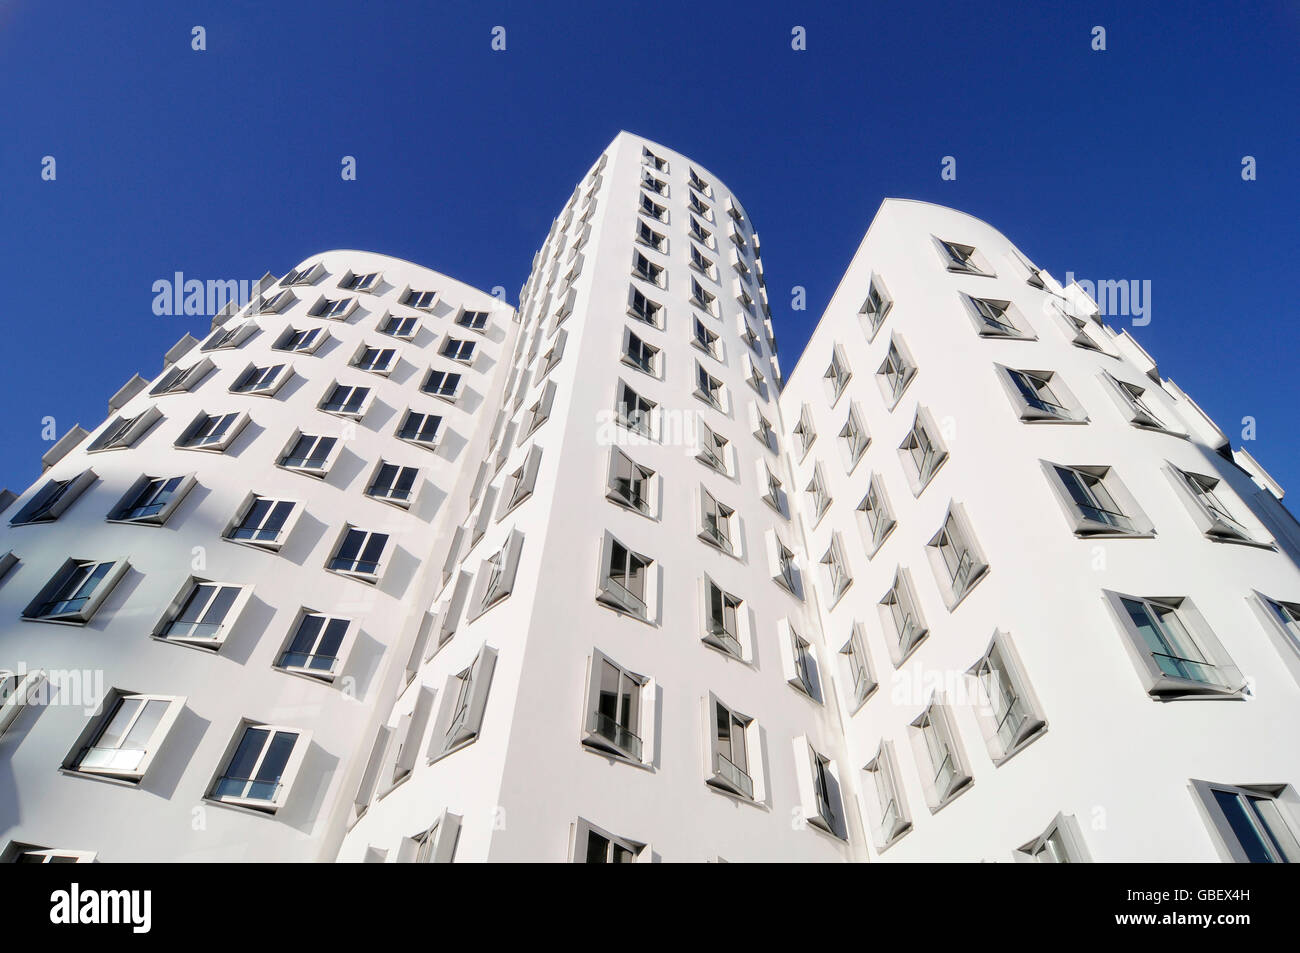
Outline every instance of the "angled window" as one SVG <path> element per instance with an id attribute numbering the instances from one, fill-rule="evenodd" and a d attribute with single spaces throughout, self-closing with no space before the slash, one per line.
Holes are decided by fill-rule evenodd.
<path id="1" fill-rule="evenodd" d="M 273 396 L 291 374 L 288 364 L 277 364 L 259 367 L 251 364 L 231 387 L 230 392 L 262 396 Z"/>
<path id="2" fill-rule="evenodd" d="M 866 637 L 865 626 L 858 622 L 853 622 L 849 638 L 838 652 L 844 656 L 849 677 L 847 683 L 850 713 L 856 713 L 879 685 L 873 672 L 866 646 Z"/>
<path id="3" fill-rule="evenodd" d="M 629 329 L 625 329 L 622 360 L 625 364 L 652 376 L 659 377 L 658 361 L 659 349 L 648 344 Z"/>
<path id="4" fill-rule="evenodd" d="M 451 401 L 455 400 L 458 395 L 462 380 L 462 374 L 438 369 L 431 369 L 425 379 L 421 387 L 422 392 Z"/>
<path id="5" fill-rule="evenodd" d="M 526 412 L 519 440 L 523 439 L 535 432 L 549 418 L 557 389 L 554 381 L 548 381 L 544 387 L 538 399 Z"/>
<path id="6" fill-rule="evenodd" d="M 667 209 L 653 201 L 648 195 L 642 194 L 640 200 L 640 209 L 641 213 L 653 219 L 662 223 L 668 220 Z"/>
<path id="7" fill-rule="evenodd" d="M 214 330 L 201 346 L 200 351 L 206 351 L 238 348 L 258 329 L 256 323 L 250 319 L 221 326 Z"/>
<path id="8" fill-rule="evenodd" d="M 864 768 L 868 781 L 864 793 L 869 803 L 869 820 L 876 850 L 882 852 L 890 847 L 912 828 L 912 820 L 907 807 L 899 774 L 897 761 L 892 742 L 883 740 L 874 758 Z"/>
<path id="9" fill-rule="evenodd" d="M 332 680 L 337 671 L 351 624 L 350 620 L 333 617 L 304 609 L 300 614 L 297 623 L 276 664 L 280 669 L 309 675 L 326 680 Z"/>
<path id="10" fill-rule="evenodd" d="M 292 292 L 286 290 L 277 293 L 269 298 L 261 297 L 256 301 L 254 307 L 259 314 L 273 314 L 280 313 L 291 304 L 297 300 Z"/>
<path id="11" fill-rule="evenodd" d="M 959 504 L 952 503 L 939 530 L 927 544 L 927 553 L 946 604 L 950 611 L 955 608 L 984 576 L 988 570 L 988 563 L 976 543 L 963 507 Z"/>
<path id="12" fill-rule="evenodd" d="M 273 813 L 283 806 L 306 752 L 311 736 L 295 729 L 244 721 L 241 725 L 236 740 L 214 782 L 208 797 L 216 801 Z"/>
<path id="13" fill-rule="evenodd" d="M 700 487 L 701 519 L 699 538 L 728 554 L 734 554 L 733 533 L 732 524 L 735 510 L 718 502 L 708 490 Z"/>
<path id="14" fill-rule="evenodd" d="M 899 448 L 900 457 L 914 496 L 919 496 L 948 457 L 947 449 L 938 439 L 937 430 L 928 412 L 919 407 L 912 427 Z"/>
<path id="15" fill-rule="evenodd" d="M 419 471 L 418 467 L 404 466 L 383 461 L 380 465 L 366 491 L 367 496 L 406 507 L 412 502 Z"/>
<path id="16" fill-rule="evenodd" d="M 631 431 L 652 439 L 653 435 L 652 421 L 655 403 L 637 394 L 628 384 L 620 382 L 615 410 L 616 418 L 620 425 Z"/>
<path id="17" fill-rule="evenodd" d="M 340 288 L 361 292 L 374 292 L 379 285 L 381 276 L 378 272 L 362 274 L 355 274 L 350 271 L 340 283 Z"/>
<path id="18" fill-rule="evenodd" d="M 832 760 L 819 752 L 810 743 L 806 736 L 799 736 L 793 740 L 802 814 L 809 824 L 840 839 L 848 839 L 845 831 L 838 772 Z"/>
<path id="19" fill-rule="evenodd" d="M 1110 466 L 1068 466 L 1044 462 L 1044 469 L 1073 530 L 1077 536 L 1151 536 L 1155 529 Z"/>
<path id="20" fill-rule="evenodd" d="M 846 361 L 837 346 L 832 349 L 831 361 L 823 376 L 824 382 L 830 402 L 833 406 L 842 394 L 852 376 L 851 372 Z"/>
<path id="21" fill-rule="evenodd" d="M 651 583 L 654 570 L 653 560 L 632 550 L 607 532 L 603 541 L 598 586 L 597 601 L 623 612 L 646 621 L 650 620 Z"/>
<path id="22" fill-rule="evenodd" d="M 279 465 L 285 468 L 318 477 L 326 475 L 340 445 L 338 438 L 320 435 L 306 434 L 299 432 L 279 460 Z"/>
<path id="23" fill-rule="evenodd" d="M 390 315 L 379 329 L 380 333 L 402 340 L 410 340 L 414 338 L 419 322 L 416 316 L 406 316 Z"/>
<path id="24" fill-rule="evenodd" d="M 793 431 L 799 446 L 800 457 L 805 456 L 816 439 L 816 432 L 812 422 L 812 416 L 809 408 L 806 404 L 801 407 L 799 420 Z"/>
<path id="25" fill-rule="evenodd" d="M 1294 806 L 1295 796 L 1291 785 L 1281 784 L 1241 786 L 1191 779 L 1190 786 L 1203 814 L 1207 819 L 1221 856 L 1232 863 L 1300 863 L 1300 842 Z"/>
<path id="26" fill-rule="evenodd" d="M 895 334 L 891 341 L 885 358 L 876 373 L 877 382 L 887 408 L 892 410 L 901 399 L 903 394 L 917 373 L 917 366 L 900 338 Z"/>
<path id="27" fill-rule="evenodd" d="M 128 492 L 109 513 L 108 519 L 117 522 L 130 522 L 153 525 L 163 525 L 196 482 L 193 474 L 163 478 L 142 477 L 134 483 Z"/>
<path id="28" fill-rule="evenodd" d="M 822 472 L 820 463 L 816 463 L 813 468 L 811 480 L 804 490 L 808 495 L 813 514 L 813 521 L 815 525 L 826 512 L 833 501 L 826 487 L 825 480 Z"/>
<path id="29" fill-rule="evenodd" d="M 130 567 L 125 559 L 107 561 L 69 559 L 24 610 L 23 617 L 30 620 L 76 624 L 84 624 L 90 621 L 99 607 Z"/>
<path id="30" fill-rule="evenodd" d="M 1011 302 L 1004 300 L 985 299 L 963 294 L 963 300 L 977 332 L 982 337 L 1034 339 L 1032 331 L 1025 330 L 1027 326 Z"/>
<path id="31" fill-rule="evenodd" d="M 741 599 L 727 592 L 706 576 L 704 580 L 704 634 L 701 641 L 744 661 L 746 655 L 741 631 L 744 618 Z"/>
<path id="32" fill-rule="evenodd" d="M 701 224 L 693 215 L 690 219 L 690 234 L 692 238 L 709 248 L 713 247 L 711 232 Z M 692 196 L 692 209 L 697 213 L 707 218 L 707 207 Z"/>
<path id="33" fill-rule="evenodd" d="M 643 147 L 642 160 L 643 165 L 653 168 L 658 171 L 662 172 L 666 172 L 668 168 L 667 161 L 657 156 L 648 149 Z"/>
<path id="34" fill-rule="evenodd" d="M 628 315 L 658 328 L 662 328 L 662 305 L 651 300 L 636 288 L 631 287 L 629 297 Z"/>
<path id="35" fill-rule="evenodd" d="M 1256 591 L 1254 595 L 1268 622 L 1277 627 L 1286 640 L 1286 644 L 1295 652 L 1300 652 L 1300 602 L 1286 602 L 1271 598 Z"/>
<path id="36" fill-rule="evenodd" d="M 653 263 L 638 250 L 634 255 L 632 274 L 638 278 L 658 286 L 662 286 L 664 270 L 662 266 Z"/>
<path id="37" fill-rule="evenodd" d="M 312 284 L 324 270 L 318 263 L 312 263 L 302 268 L 291 271 L 281 280 L 280 284 L 285 287 L 297 285 Z"/>
<path id="38" fill-rule="evenodd" d="M 398 853 L 397 862 L 422 864 L 433 863 L 449 863 L 453 862 L 460 831 L 461 817 L 444 810 L 431 827 L 410 838 L 404 839 Z"/>
<path id="39" fill-rule="evenodd" d="M 329 570 L 370 582 L 377 582 L 389 536 L 385 534 L 348 526 L 327 565 Z"/>
<path id="40" fill-rule="evenodd" d="M 767 541 L 769 565 L 773 580 L 798 598 L 802 598 L 801 580 L 794 552 L 784 544 L 774 530 L 769 530 L 766 537 Z"/>
<path id="41" fill-rule="evenodd" d="M 753 718 L 730 708 L 711 693 L 706 700 L 706 713 L 711 716 L 706 721 L 709 733 L 709 768 L 706 774 L 706 784 L 723 791 L 750 800 L 755 800 L 755 790 L 756 758 L 751 758 L 751 748 L 757 749 L 758 730 Z"/>
<path id="42" fill-rule="evenodd" d="M 103 775 L 137 783 L 143 777 L 184 705 L 186 699 L 168 696 L 132 694 L 113 689 L 105 701 L 102 712 L 90 725 L 64 764 L 66 770 Z"/>
<path id="43" fill-rule="evenodd" d="M 26 708 L 44 705 L 49 699 L 49 687 L 46 683 L 46 673 L 40 670 L 30 671 L 22 669 L 18 671 L 0 670 L 0 738 Z"/>
<path id="44" fill-rule="evenodd" d="M 473 361 L 476 345 L 475 341 L 458 339 L 453 337 L 448 337 L 442 346 L 439 353 L 443 356 L 459 362 L 468 364 Z"/>
<path id="45" fill-rule="evenodd" d="M 86 489 L 96 481 L 97 477 L 93 470 L 88 469 L 77 475 L 64 479 L 53 479 L 45 482 L 9 522 L 14 526 L 35 523 L 50 522 L 58 519 Z"/>
<path id="46" fill-rule="evenodd" d="M 252 587 L 191 579 L 171 606 L 154 633 L 155 638 L 216 650 L 221 647 L 251 595 Z"/>
<path id="47" fill-rule="evenodd" d="M 719 336 L 704 325 L 696 316 L 693 320 L 694 326 L 692 343 L 698 348 L 715 359 L 719 358 L 718 349 Z"/>
<path id="48" fill-rule="evenodd" d="M 766 378 L 760 370 L 758 366 L 749 355 L 744 355 L 744 364 L 746 371 L 746 382 L 762 397 L 766 400 Z"/>
<path id="49" fill-rule="evenodd" d="M 930 810 L 936 813 L 971 786 L 973 778 L 960 746 L 952 723 L 948 706 L 933 701 L 911 725 L 913 744 L 917 755 L 918 765 Z"/>
<path id="50" fill-rule="evenodd" d="M 613 835 L 594 826 L 580 817 L 572 827 L 571 863 L 609 863 L 613 864 L 646 862 L 651 854 L 648 845 Z"/>
<path id="51" fill-rule="evenodd" d="M 762 460 L 758 463 L 759 468 L 760 484 L 765 488 L 761 499 L 784 517 L 787 515 L 783 486 L 782 482 Z"/>
<path id="52" fill-rule="evenodd" d="M 688 182 L 689 186 L 707 196 L 710 192 L 710 185 L 693 169 L 688 170 Z"/>
<path id="53" fill-rule="evenodd" d="M 585 711 L 587 715 L 582 741 L 585 746 L 643 764 L 653 750 L 646 742 L 644 725 L 652 724 L 653 708 L 648 705 L 654 698 L 653 684 L 646 677 L 627 670 L 596 649 L 591 658 Z"/>
<path id="54" fill-rule="evenodd" d="M 968 672 L 979 685 L 976 713 L 991 759 L 998 766 L 1046 732 L 1047 723 L 1041 707 L 1031 689 L 1022 664 L 1009 638 L 1003 632 L 997 632 L 983 655 Z"/>
<path id="55" fill-rule="evenodd" d="M 628 455 L 618 448 L 612 448 L 606 491 L 607 499 L 646 515 L 652 515 L 655 500 L 654 485 L 655 471 L 636 463 Z"/>
<path id="56" fill-rule="evenodd" d="M 1175 433 L 1181 433 L 1162 420 L 1149 405 L 1144 397 L 1146 388 L 1119 379 L 1103 371 L 1102 378 L 1107 385 L 1107 389 L 1126 418 L 1132 425 L 1146 429 Z"/>
<path id="57" fill-rule="evenodd" d="M 887 636 L 892 661 L 897 668 L 908 658 L 929 632 L 920 613 L 908 571 L 901 568 L 896 573 L 893 582 L 878 604 L 883 629 Z"/>
<path id="58" fill-rule="evenodd" d="M 132 417 L 115 417 L 87 447 L 87 452 L 92 452 L 126 448 L 134 445 L 163 415 L 157 407 L 151 407 Z"/>
<path id="59" fill-rule="evenodd" d="M 707 276 L 712 280 L 716 280 L 716 274 L 714 268 L 714 262 L 705 256 L 695 245 L 690 245 L 690 261 L 691 267 Z"/>
<path id="60" fill-rule="evenodd" d="M 330 299 L 322 297 L 311 310 L 309 314 L 314 317 L 338 320 L 345 320 L 355 308 L 357 301 L 353 298 Z"/>
<path id="61" fill-rule="evenodd" d="M 814 659 L 810 642 L 804 638 L 785 620 L 778 622 L 778 631 L 783 635 L 785 643 L 784 672 L 788 684 L 815 700 L 819 700 L 819 684 L 817 667 Z"/>
<path id="62" fill-rule="evenodd" d="M 319 327 L 300 330 L 288 326 L 273 346 L 274 350 L 303 353 L 314 353 L 328 336 L 327 332 Z"/>
<path id="63" fill-rule="evenodd" d="M 878 474 L 872 474 L 866 493 L 856 509 L 856 513 L 864 547 L 869 558 L 874 556 L 897 524 L 884 491 L 883 482 Z"/>
<path id="64" fill-rule="evenodd" d="M 455 324 L 461 327 L 481 332 L 486 329 L 489 315 L 487 311 L 463 310 L 455 320 Z"/>
<path id="65" fill-rule="evenodd" d="M 437 438 L 442 421 L 441 417 L 431 414 L 424 414 L 412 410 L 408 410 L 397 432 L 399 438 L 431 449 L 437 446 Z"/>
<path id="66" fill-rule="evenodd" d="M 1087 863 L 1090 859 L 1076 820 L 1072 815 L 1058 814 L 1043 833 L 1018 848 L 1015 853 L 1015 860 L 1019 862 L 1042 863 Z"/>
<path id="67" fill-rule="evenodd" d="M 396 350 L 392 348 L 376 348 L 363 346 L 358 352 L 353 362 L 353 366 L 361 370 L 383 375 L 390 373 L 393 369 Z"/>
<path id="68" fill-rule="evenodd" d="M 1207 696 L 1246 697 L 1246 681 L 1190 599 L 1183 597 L 1140 597 L 1104 590 L 1103 594 L 1126 638 L 1126 645 L 1134 659 L 1148 694 L 1162 700 Z"/>
<path id="69" fill-rule="evenodd" d="M 892 301 L 881 279 L 873 274 L 870 281 L 866 298 L 859 312 L 863 328 L 869 342 L 873 340 L 892 308 Z"/>
<path id="70" fill-rule="evenodd" d="M 407 291 L 399 303 L 412 308 L 431 312 L 437 301 L 438 293 L 434 291 L 420 291 L 411 289 Z"/>
<path id="71" fill-rule="evenodd" d="M 707 313 L 716 317 L 716 296 L 703 287 L 696 279 L 692 278 L 692 286 L 691 303 Z"/>
<path id="72" fill-rule="evenodd" d="M 1166 470 L 1179 494 L 1201 531 L 1209 538 L 1219 541 L 1252 543 L 1267 545 L 1267 541 L 1259 539 L 1245 524 L 1234 516 L 1232 510 L 1224 500 L 1221 485 L 1222 481 L 1215 477 L 1191 472 L 1169 464 Z"/>
<path id="73" fill-rule="evenodd" d="M 862 421 L 860 412 L 856 404 L 850 404 L 846 422 L 839 434 L 846 471 L 852 472 L 867 450 L 870 443 L 870 438 Z"/>
<path id="74" fill-rule="evenodd" d="M 993 271 L 983 256 L 972 246 L 935 238 L 944 263 L 949 271 L 958 273 L 994 277 Z"/>
<path id="75" fill-rule="evenodd" d="M 828 589 L 828 604 L 833 607 L 853 581 L 844 552 L 842 541 L 839 533 L 832 533 L 828 548 L 820 561 L 827 581 Z"/>
<path id="76" fill-rule="evenodd" d="M 318 408 L 325 412 L 358 420 L 363 417 L 370 403 L 371 391 L 370 387 L 338 384 L 334 384 Z"/>
<path id="77" fill-rule="evenodd" d="M 158 395 L 189 392 L 215 368 L 214 362 L 209 358 L 204 358 L 189 366 L 183 368 L 174 366 L 166 371 L 149 391 L 150 395 Z"/>
<path id="78" fill-rule="evenodd" d="M 1027 422 L 1056 422 L 1079 423 L 1088 421 L 1088 417 L 1058 374 L 1052 371 L 1022 370 L 996 365 L 998 376 L 1021 419 Z"/>
<path id="79" fill-rule="evenodd" d="M 224 537 L 231 540 L 248 543 L 271 549 L 279 549 L 289 534 L 300 508 L 298 502 L 272 499 L 253 495 L 246 503 L 240 515 L 227 531 Z"/>
<path id="80" fill-rule="evenodd" d="M 666 237 L 655 231 L 643 221 L 638 218 L 637 223 L 637 241 L 661 253 L 666 252 Z"/>
<path id="81" fill-rule="evenodd" d="M 552 345 L 543 356 L 538 374 L 538 379 L 546 377 L 560 361 L 563 357 L 567 336 L 567 331 L 560 331 Z M 522 387 L 516 400 L 522 400 Z"/>
<path id="82" fill-rule="evenodd" d="M 520 465 L 505 477 L 501 494 L 501 508 L 498 519 L 528 499 L 533 493 L 540 467 L 542 448 L 534 444 L 529 449 Z"/>
<path id="83" fill-rule="evenodd" d="M 435 730 L 429 757 L 435 759 L 447 755 L 477 740 L 480 734 L 497 653 L 491 646 L 484 645 L 470 665 L 458 673 L 449 677 L 443 698 L 451 703 L 445 706 Z"/>
<path id="84" fill-rule="evenodd" d="M 729 474 L 728 458 L 729 454 L 729 441 L 709 427 L 703 420 L 697 419 L 695 423 L 697 434 L 698 451 L 696 456 L 698 460 L 717 472 L 725 475 Z"/>

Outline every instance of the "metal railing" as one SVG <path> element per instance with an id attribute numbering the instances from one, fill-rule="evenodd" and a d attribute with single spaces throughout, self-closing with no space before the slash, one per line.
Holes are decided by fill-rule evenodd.
<path id="1" fill-rule="evenodd" d="M 741 793 L 747 798 L 753 799 L 753 780 L 747 773 L 724 755 L 719 752 L 715 752 L 714 767 L 715 774 L 721 779 Z"/>
<path id="2" fill-rule="evenodd" d="M 642 758 L 643 743 L 639 736 L 610 716 L 597 710 L 592 715 L 589 731 L 603 738 L 638 761 Z"/>

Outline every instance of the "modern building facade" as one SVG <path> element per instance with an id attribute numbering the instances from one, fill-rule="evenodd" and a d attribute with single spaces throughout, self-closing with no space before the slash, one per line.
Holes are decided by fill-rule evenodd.
<path id="1" fill-rule="evenodd" d="M 1277 732 L 1300 708 L 1300 528 L 1280 503 L 1281 489 L 1157 368 L 1131 337 L 1108 328 L 1079 286 L 1062 287 L 983 221 L 921 202 L 885 201 L 788 383 L 778 364 L 757 233 L 740 200 L 710 171 L 673 151 L 623 132 L 582 179 L 538 252 L 517 309 L 428 269 L 366 252 L 328 251 L 258 285 L 253 303 L 219 313 L 207 340 L 181 339 L 154 380 L 135 377 L 113 398 L 100 428 L 71 431 L 47 453 L 42 478 L 1 510 L 0 845 L 6 860 L 676 861 L 1295 860 L 1300 759 Z"/>

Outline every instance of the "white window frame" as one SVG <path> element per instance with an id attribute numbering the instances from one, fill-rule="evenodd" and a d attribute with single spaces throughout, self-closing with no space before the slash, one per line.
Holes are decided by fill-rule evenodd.
<path id="1" fill-rule="evenodd" d="M 130 568 L 128 559 L 86 559 L 68 558 L 23 611 L 22 617 L 27 620 L 70 625 L 84 625 L 90 622 L 100 607 Z M 94 585 L 85 595 L 78 595 L 92 579 L 97 579 Z M 69 584 L 82 577 L 75 590 L 65 592 Z M 65 608 L 57 612 L 52 611 L 56 606 L 66 604 Z M 73 598 L 55 599 L 61 593 Z M 90 575 L 82 575 L 87 566 L 91 571 Z M 80 601 L 80 605 L 73 609 L 71 603 Z"/>
<path id="2" fill-rule="evenodd" d="M 880 474 L 873 472 L 869 477 L 867 491 L 855 509 L 856 515 L 864 549 L 868 558 L 873 558 L 896 527 L 897 521 L 894 516 Z"/>
<path id="3" fill-rule="evenodd" d="M 1040 835 L 1020 846 L 1015 852 L 1014 859 L 1020 863 L 1086 863 L 1091 862 L 1078 822 L 1073 815 L 1058 813 Z"/>
<path id="4" fill-rule="evenodd" d="M 978 544 L 963 504 L 951 502 L 939 529 L 926 544 L 926 554 L 948 611 L 953 611 L 982 580 L 989 570 L 988 561 Z"/>
<path id="5" fill-rule="evenodd" d="M 919 496 L 931 482 L 948 458 L 948 451 L 928 410 L 918 407 L 913 423 L 898 450 L 913 496 Z"/>
<path id="6" fill-rule="evenodd" d="M 973 707 L 991 759 L 995 766 L 999 766 L 1044 735 L 1049 726 L 1042 707 L 1029 681 L 1023 664 L 1009 636 L 1001 630 L 996 630 L 983 655 L 967 671 L 976 701 Z"/>
<path id="7" fill-rule="evenodd" d="M 918 769 L 931 813 L 937 813 L 973 786 L 973 775 L 966 759 L 950 708 L 946 703 L 935 697 L 909 726 L 909 734 L 917 760 Z"/>
<path id="8" fill-rule="evenodd" d="M 220 804 L 250 809 L 260 812 L 273 814 L 284 808 L 311 742 L 311 730 L 266 723 L 250 719 L 241 719 L 208 789 L 205 800 Z M 264 761 L 269 744 L 281 732 L 294 735 L 295 741 L 282 769 L 272 798 L 254 798 L 247 796 L 251 792 L 247 785 L 252 783 L 265 784 L 273 782 L 251 779 L 232 779 L 226 775 L 246 733 L 250 730 L 262 730 L 270 732 L 266 743 L 259 752 L 255 768 L 260 768 Z M 245 786 L 243 794 L 229 794 L 219 793 L 222 783 L 229 780 L 244 780 Z"/>
<path id="9" fill-rule="evenodd" d="M 186 704 L 186 697 L 136 693 L 113 688 L 104 699 L 63 762 L 63 770 L 79 774 L 101 776 L 138 784 L 145 776 Z M 126 748 L 121 744 L 111 746 L 99 744 L 121 707 L 129 701 L 139 702 L 119 742 L 124 742 L 150 703 L 164 703 L 166 707 L 141 747 Z M 87 764 L 87 758 L 96 750 L 107 753 L 103 764 Z M 120 757 L 115 757 L 107 752 L 116 752 Z"/>
<path id="10" fill-rule="evenodd" d="M 279 551 L 288 539 L 304 509 L 302 502 L 297 500 L 277 498 L 249 492 L 237 509 L 235 515 L 222 532 L 222 539 L 231 542 L 271 551 Z M 263 502 L 271 504 L 264 515 L 265 520 L 283 504 L 287 504 L 290 508 L 272 539 L 236 538 L 234 534 L 241 529 L 253 529 L 259 534 L 264 532 L 264 521 L 256 526 L 244 527 L 244 523 L 252 514 L 253 508 Z"/>
<path id="11" fill-rule="evenodd" d="M 652 765 L 655 751 L 655 715 L 658 690 L 654 679 L 632 671 L 594 647 L 587 661 L 587 677 L 580 739 L 584 748 L 624 762 L 639 765 Z M 630 707 L 635 714 L 635 723 L 632 727 L 619 720 L 627 717 L 625 712 L 613 717 L 601 712 L 602 678 L 605 664 L 618 671 L 620 691 L 615 708 L 622 710 L 621 698 L 624 680 L 636 689 Z"/>
<path id="12" fill-rule="evenodd" d="M 1111 466 L 1083 466 L 1060 464 L 1043 460 L 1041 465 L 1068 522 L 1077 537 L 1149 538 L 1154 535 L 1154 526 Z M 1067 479 L 1076 487 L 1073 492 L 1067 484 Z M 1080 501 L 1080 496 L 1092 502 Z"/>
<path id="13" fill-rule="evenodd" d="M 638 552 L 607 531 L 602 538 L 598 567 L 596 601 L 615 610 L 621 614 L 653 624 L 658 614 L 657 604 L 659 567 L 655 560 Z M 624 576 L 635 563 L 644 577 L 643 593 L 639 595 L 616 580 L 612 571 L 616 545 L 626 553 L 622 568 Z"/>
<path id="14" fill-rule="evenodd" d="M 892 583 L 877 605 L 883 631 L 887 633 L 890 655 L 895 668 L 901 667 L 927 637 L 928 629 L 916 597 L 909 570 L 901 566 L 896 570 Z"/>
<path id="15" fill-rule="evenodd" d="M 172 600 L 152 632 L 152 637 L 160 641 L 218 651 L 225 644 L 251 598 L 253 586 L 229 583 L 191 575 Z M 201 587 L 209 587 L 213 592 L 204 596 L 200 612 L 187 633 L 173 632 L 181 624 L 180 616 L 197 596 Z M 205 622 L 217 601 L 227 591 L 234 592 L 218 622 Z M 213 627 L 212 635 L 197 634 L 198 630 L 204 633 Z"/>
<path id="16" fill-rule="evenodd" d="M 847 670 L 847 677 L 844 683 L 846 694 L 846 706 L 850 715 L 855 714 L 875 692 L 879 685 L 869 653 L 866 628 L 861 622 L 853 621 L 849 637 L 839 651 L 840 655 L 844 656 L 844 666 Z"/>
<path id="17" fill-rule="evenodd" d="M 1300 863 L 1300 841 L 1297 837 L 1297 799 L 1295 789 L 1290 784 L 1236 785 L 1191 779 L 1189 785 L 1195 801 L 1208 825 L 1218 853 L 1224 861 L 1234 863 L 1267 862 Z M 1269 802 L 1271 817 L 1265 817 L 1254 805 L 1250 806 L 1248 820 L 1253 827 L 1268 860 L 1252 860 L 1215 794 L 1242 800 Z"/>
<path id="18" fill-rule="evenodd" d="M 996 364 L 995 369 L 999 380 L 1020 419 L 1027 423 L 1058 424 L 1087 424 L 1089 417 L 1063 379 L 1056 371 L 1017 368 Z M 1022 389 L 1021 379 L 1025 386 L 1034 392 L 1032 400 Z M 1044 389 L 1050 397 L 1043 395 Z"/>
<path id="19" fill-rule="evenodd" d="M 912 829 L 912 820 L 901 781 L 897 758 L 892 741 L 883 740 L 873 757 L 864 767 L 863 771 L 868 777 L 864 780 L 863 789 L 873 841 L 877 853 L 884 853 Z"/>

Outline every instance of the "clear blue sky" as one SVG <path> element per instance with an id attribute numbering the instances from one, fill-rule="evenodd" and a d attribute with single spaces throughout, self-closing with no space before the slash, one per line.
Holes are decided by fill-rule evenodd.
<path id="1" fill-rule="evenodd" d="M 513 302 L 535 251 L 578 178 L 621 127 L 698 158 L 740 194 L 761 234 L 783 364 L 790 369 L 883 196 L 912 197 L 954 206 L 989 220 L 1055 275 L 1152 281 L 1152 322 L 1134 334 L 1240 445 L 1240 418 L 1257 418 L 1253 454 L 1300 498 L 1297 224 L 1300 220 L 1297 114 L 1300 7 L 1297 3 L 913 3 L 777 4 L 462 2 L 272 3 L 245 0 L 88 3 L 0 0 L 0 242 L 8 276 L 0 303 L 8 364 L 0 383 L 0 485 L 20 490 L 38 476 L 43 416 L 92 428 L 102 422 L 108 397 L 134 372 L 157 375 L 163 351 L 187 330 L 201 337 L 208 320 L 153 315 L 151 283 L 176 271 L 205 280 L 280 274 L 313 251 L 348 246 L 412 259 L 483 288 L 505 285 Z M 807 287 L 809 310 L 792 314 L 788 288 Z M 340 180 L 341 156 L 357 156 L 358 181 Z M 941 156 L 957 157 L 957 181 L 940 181 Z M 1242 156 L 1257 157 L 1258 181 L 1241 181 Z M 207 52 L 190 50 L 192 26 L 206 27 Z M 807 51 L 791 51 L 792 26 L 807 27 Z M 1092 26 L 1107 28 L 1107 51 L 1090 50 Z M 506 27 L 507 51 L 489 49 L 493 26 Z M 57 158 L 57 181 L 40 179 L 44 155 Z"/>

